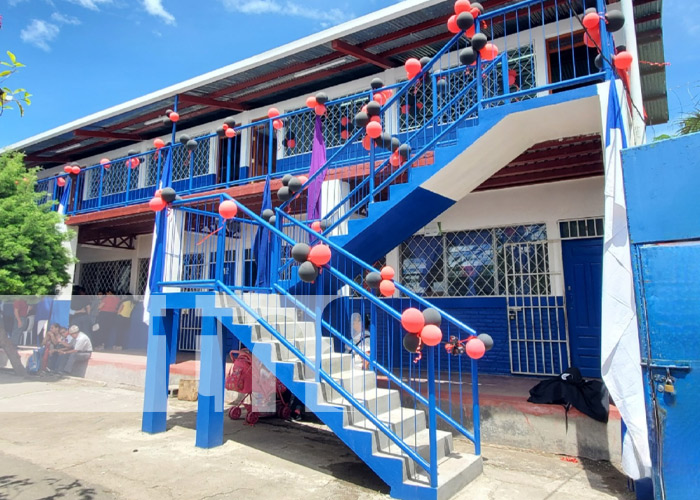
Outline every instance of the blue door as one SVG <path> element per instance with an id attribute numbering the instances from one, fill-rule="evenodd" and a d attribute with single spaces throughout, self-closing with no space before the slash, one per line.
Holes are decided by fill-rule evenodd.
<path id="1" fill-rule="evenodd" d="M 578 367 L 584 377 L 601 377 L 601 316 L 603 240 L 599 238 L 566 240 L 562 242 L 566 302 L 572 366 Z"/>

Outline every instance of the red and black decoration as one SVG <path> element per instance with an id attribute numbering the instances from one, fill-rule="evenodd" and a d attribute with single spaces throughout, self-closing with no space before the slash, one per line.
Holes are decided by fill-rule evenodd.
<path id="1" fill-rule="evenodd" d="M 313 283 L 319 275 L 321 268 L 329 263 L 332 255 L 330 247 L 322 243 L 311 246 L 301 242 L 295 244 L 292 248 L 291 254 L 295 261 L 299 263 L 298 270 L 298 275 L 301 280 L 307 283 Z"/>

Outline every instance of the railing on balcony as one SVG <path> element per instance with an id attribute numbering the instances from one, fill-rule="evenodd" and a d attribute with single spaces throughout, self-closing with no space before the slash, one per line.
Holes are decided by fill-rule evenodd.
<path id="1" fill-rule="evenodd" d="M 474 27 L 499 47 L 500 55 L 492 61 L 480 60 L 468 67 L 461 66 L 459 52 L 468 46 L 465 37 L 456 34 L 431 60 L 419 75 L 411 80 L 386 86 L 381 90 L 393 90 L 393 97 L 381 108 L 383 131 L 411 147 L 411 155 L 399 169 L 390 164 L 390 150 L 376 147 L 373 140 L 367 152 L 361 142 L 363 134 L 354 125 L 354 116 L 373 95 L 371 90 L 329 101 L 323 129 L 328 161 L 318 175 L 333 172 L 348 185 L 340 206 L 326 208 L 325 216 L 337 226 L 354 214 L 362 213 L 370 202 L 386 196 L 386 188 L 393 183 L 404 181 L 411 168 L 429 163 L 435 147 L 455 139 L 458 128 L 476 125 L 481 110 L 601 81 L 611 76 L 611 69 L 599 70 L 594 63 L 595 50 L 584 46 L 580 18 L 587 8 L 594 7 L 601 11 L 605 9 L 603 0 L 527 0 L 480 15 Z M 173 157 L 173 186 L 181 196 L 263 180 L 266 176 L 281 177 L 288 173 L 305 174 L 309 169 L 315 114 L 307 107 L 280 114 L 285 128 L 275 131 L 272 119 L 266 118 L 236 127 L 237 137 L 228 139 L 221 131 L 196 138 L 197 146 L 192 152 L 178 142 L 171 146 L 110 160 L 109 168 L 99 164 L 84 168 L 73 184 L 68 215 L 146 202 L 153 196 L 164 160 L 171 149 Z M 59 189 L 51 178 L 41 181 L 39 188 L 56 200 Z M 609 61 L 611 41 L 602 22 L 602 51 Z M 285 206 L 294 213 L 305 212 L 304 200 L 297 197 Z"/>

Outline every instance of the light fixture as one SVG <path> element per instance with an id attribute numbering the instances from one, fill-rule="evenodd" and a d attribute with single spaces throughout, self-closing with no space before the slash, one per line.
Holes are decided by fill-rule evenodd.
<path id="1" fill-rule="evenodd" d="M 56 149 L 55 153 L 61 153 L 65 152 L 81 147 L 83 144 L 80 142 L 57 150 Z"/>
<path id="2" fill-rule="evenodd" d="M 305 76 L 324 70 L 333 68 L 344 64 L 349 61 L 349 57 L 344 57 L 327 63 L 294 73 L 292 76 L 294 78 L 299 78 Z"/>

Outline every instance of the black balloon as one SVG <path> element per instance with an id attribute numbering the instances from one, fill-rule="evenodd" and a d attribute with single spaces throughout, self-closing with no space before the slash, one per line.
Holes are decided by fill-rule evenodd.
<path id="1" fill-rule="evenodd" d="M 329 98 L 327 94 L 323 92 L 318 92 L 315 97 L 318 104 L 325 105 L 329 100 Z"/>
<path id="2" fill-rule="evenodd" d="M 289 182 L 287 186 L 292 193 L 295 193 L 301 190 L 302 186 L 302 181 L 297 177 L 293 177 Z"/>
<path id="3" fill-rule="evenodd" d="M 374 101 L 370 101 L 367 105 L 367 115 L 371 117 L 373 116 L 377 116 L 379 115 L 381 110 L 381 106 L 378 102 Z"/>
<path id="4" fill-rule="evenodd" d="M 403 159 L 407 159 L 409 157 L 411 149 L 409 145 L 407 144 L 402 144 L 399 148 L 398 150 L 399 154 Z"/>
<path id="5" fill-rule="evenodd" d="M 593 14 L 597 13 L 597 8 L 595 7 L 591 7 L 587 9 L 586 9 L 584 13 L 584 15 L 586 14 L 595 13 Z"/>
<path id="6" fill-rule="evenodd" d="M 186 145 L 189 140 L 191 139 L 189 135 L 185 134 L 182 134 L 178 139 L 181 144 Z"/>
<path id="7" fill-rule="evenodd" d="M 225 134 L 226 130 L 221 127 L 220 127 L 216 129 L 216 132 L 218 136 L 225 136 Z"/>
<path id="8" fill-rule="evenodd" d="M 417 335 L 411 333 L 407 333 L 403 339 L 403 345 L 406 350 L 411 353 L 415 353 L 419 350 L 420 344 L 420 337 Z"/>
<path id="9" fill-rule="evenodd" d="M 626 51 L 626 46 L 624 45 L 620 45 L 615 48 L 615 52 L 618 53 L 625 51 Z"/>
<path id="10" fill-rule="evenodd" d="M 138 154 L 138 151 L 136 150 L 130 150 L 127 152 L 127 156 L 134 156 Z"/>
<path id="11" fill-rule="evenodd" d="M 282 181 L 281 181 L 283 186 L 288 186 L 289 182 L 292 178 L 293 177 L 291 174 L 287 174 L 283 176 Z"/>
<path id="12" fill-rule="evenodd" d="M 427 325 L 434 325 L 440 327 L 442 319 L 440 312 L 433 308 L 428 308 L 422 311 L 426 326 Z"/>
<path id="13" fill-rule="evenodd" d="M 318 270 L 311 261 L 306 261 L 301 264 L 298 268 L 298 272 L 299 278 L 303 281 L 307 283 L 313 283 L 318 275 Z"/>
<path id="14" fill-rule="evenodd" d="M 391 140 L 391 150 L 392 152 L 396 152 L 399 148 L 401 144 L 399 139 L 395 137 L 394 136 Z"/>
<path id="15" fill-rule="evenodd" d="M 483 342 L 485 346 L 485 350 L 488 351 L 493 348 L 494 342 L 491 336 L 487 334 L 479 334 L 477 338 Z"/>
<path id="16" fill-rule="evenodd" d="M 437 81 L 436 85 L 438 93 L 444 93 L 447 89 L 447 83 L 446 79 L 442 78 L 438 80 Z"/>
<path id="17" fill-rule="evenodd" d="M 472 47 L 468 47 L 463 49 L 459 52 L 459 57 L 461 64 L 468 66 L 472 64 L 476 61 L 477 57 L 477 53 Z"/>
<path id="18" fill-rule="evenodd" d="M 595 58 L 594 62 L 596 67 L 600 70 L 602 70 L 604 66 L 604 62 L 602 54 L 598 54 Z"/>
<path id="19" fill-rule="evenodd" d="M 170 187 L 166 187 L 161 190 L 161 198 L 167 203 L 172 203 L 176 198 L 177 194 L 175 190 Z"/>
<path id="20" fill-rule="evenodd" d="M 285 202 L 289 200 L 292 196 L 292 194 L 289 189 L 288 186 L 283 186 L 278 190 L 277 194 L 278 198 L 280 201 Z"/>
<path id="21" fill-rule="evenodd" d="M 483 33 L 476 33 L 471 40 L 471 45 L 474 51 L 479 51 L 485 47 L 488 41 L 487 36 Z"/>
<path id="22" fill-rule="evenodd" d="M 466 31 L 474 25 L 474 18 L 470 12 L 461 12 L 456 19 L 456 24 L 462 31 Z"/>
<path id="23" fill-rule="evenodd" d="M 294 260 L 300 263 L 306 262 L 310 251 L 310 246 L 305 243 L 299 242 L 301 243 L 297 243 L 292 247 L 291 254 Z"/>
<path id="24" fill-rule="evenodd" d="M 380 284 L 382 280 L 381 275 L 379 272 L 374 271 L 367 274 L 365 278 L 365 282 L 370 289 L 378 289 Z"/>
<path id="25" fill-rule="evenodd" d="M 430 63 L 431 59 L 430 57 L 425 56 L 420 59 L 421 67 L 424 68 Z"/>
<path id="26" fill-rule="evenodd" d="M 390 133 L 388 132 L 383 132 L 379 138 L 378 137 L 378 142 L 380 146 L 384 149 L 390 149 L 392 144 L 392 137 Z"/>
<path id="27" fill-rule="evenodd" d="M 271 209 L 266 209 L 262 212 L 261 216 L 264 220 L 269 221 L 270 217 L 271 217 L 274 215 L 274 211 Z"/>
<path id="28" fill-rule="evenodd" d="M 327 229 L 331 226 L 331 221 L 328 219 L 322 219 L 320 222 L 321 229 L 325 231 Z"/>
<path id="29" fill-rule="evenodd" d="M 268 223 L 271 225 L 275 226 L 276 224 L 276 216 L 273 215 L 269 220 Z"/>
<path id="30" fill-rule="evenodd" d="M 224 122 L 225 124 L 232 128 L 236 126 L 236 123 L 234 118 L 233 117 L 229 117 L 224 120 Z"/>
<path id="31" fill-rule="evenodd" d="M 473 8 L 475 7 L 479 10 L 480 14 L 483 14 L 484 12 L 484 7 L 480 4 L 482 3 L 473 2 L 475 3 L 471 3 L 471 7 Z"/>
<path id="32" fill-rule="evenodd" d="M 172 109 L 167 109 L 165 113 L 165 114 L 168 118 L 173 111 Z"/>
<path id="33" fill-rule="evenodd" d="M 369 116 L 364 112 L 360 112 L 355 115 L 354 123 L 355 121 L 355 126 L 359 128 L 364 128 L 369 122 Z"/>
<path id="34" fill-rule="evenodd" d="M 187 140 L 186 147 L 188 151 L 194 151 L 197 147 L 197 141 L 193 139 L 192 139 L 188 141 Z"/>
<path id="35" fill-rule="evenodd" d="M 605 18 L 607 22 L 607 30 L 612 33 L 616 32 L 623 28 L 625 21 L 624 14 L 620 11 L 612 10 L 605 13 Z"/>
<path id="36" fill-rule="evenodd" d="M 374 91 L 375 90 L 382 88 L 384 85 L 383 81 L 379 78 L 374 78 L 371 82 L 371 87 Z"/>

